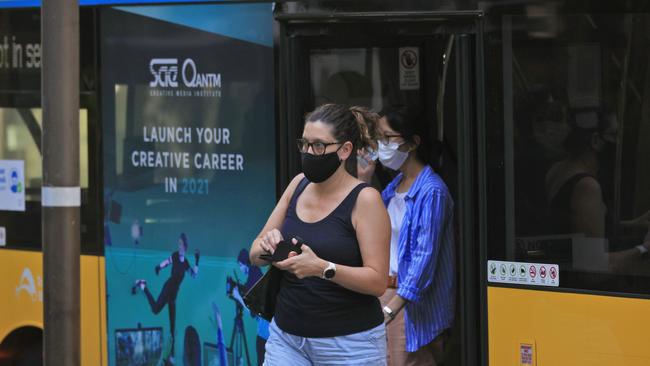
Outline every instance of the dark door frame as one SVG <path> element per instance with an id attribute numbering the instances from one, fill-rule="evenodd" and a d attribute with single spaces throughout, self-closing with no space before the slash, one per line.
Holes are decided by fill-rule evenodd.
<path id="1" fill-rule="evenodd" d="M 461 364 L 465 366 L 487 365 L 487 325 L 485 273 L 482 269 L 485 262 L 485 204 L 483 199 L 485 190 L 484 151 L 484 128 L 483 13 L 479 11 L 460 11 L 456 12 L 384 12 L 275 14 L 279 25 L 278 102 L 278 186 L 282 189 L 286 187 L 293 174 L 299 171 L 299 159 L 293 143 L 302 124 L 302 113 L 308 97 L 309 81 L 308 65 L 303 61 L 305 53 L 314 44 L 332 44 L 336 42 L 343 47 L 384 44 L 408 37 L 422 37 L 444 34 L 456 34 L 458 42 L 455 50 L 456 64 L 458 139 L 459 195 L 457 205 L 459 231 L 460 277 L 458 283 L 460 306 L 460 320 Z"/>

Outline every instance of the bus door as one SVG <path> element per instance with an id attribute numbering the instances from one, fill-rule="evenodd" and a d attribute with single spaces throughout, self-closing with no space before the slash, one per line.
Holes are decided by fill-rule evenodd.
<path id="1" fill-rule="evenodd" d="M 427 137 L 437 148 L 432 164 L 448 185 L 455 202 L 456 246 L 456 314 L 445 349 L 445 365 L 479 365 L 481 336 L 477 328 L 480 323 L 479 257 L 475 225 L 477 212 L 475 167 L 477 126 L 481 126 L 482 112 L 481 102 L 482 82 L 480 29 L 481 15 L 475 12 L 441 13 L 409 12 L 394 13 L 275 14 L 280 26 L 279 69 L 279 134 L 280 188 L 286 187 L 291 178 L 301 171 L 300 156 L 293 141 L 301 136 L 305 114 L 321 104 L 332 103 L 366 106 L 375 111 L 397 104 L 420 109 L 424 117 L 421 123 Z M 372 185 L 381 190 L 395 176 L 396 172 L 378 166 Z"/>

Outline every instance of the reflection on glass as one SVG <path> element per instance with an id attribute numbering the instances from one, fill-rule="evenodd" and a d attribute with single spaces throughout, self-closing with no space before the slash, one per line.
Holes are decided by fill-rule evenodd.
<path id="1" fill-rule="evenodd" d="M 380 109 L 382 105 L 381 74 L 379 69 L 380 49 L 376 48 L 356 48 L 352 49 L 332 49 L 312 50 L 310 55 L 311 75 L 316 106 L 327 103 L 339 103 L 343 102 L 347 104 L 369 106 L 376 109 Z"/>
<path id="2" fill-rule="evenodd" d="M 27 109 L 9 108 L 0 108 L 0 159 L 15 160 L 24 160 L 25 166 L 26 200 L 31 201 L 40 200 L 40 189 L 42 182 L 42 160 L 40 148 L 42 125 L 42 111 L 38 108 Z M 89 175 L 88 170 L 88 113 L 87 109 L 81 109 L 79 116 L 79 129 L 80 143 L 79 147 L 80 159 L 80 184 L 82 188 L 88 188 Z"/>
<path id="3" fill-rule="evenodd" d="M 512 216 L 505 219 L 514 223 L 514 229 L 506 240 L 511 246 L 490 248 L 490 259 L 514 259 L 520 261 L 560 264 L 562 286 L 620 291 L 650 289 L 643 277 L 650 276 L 650 258 L 646 253 L 650 247 L 650 165 L 644 162 L 650 151 L 650 80 L 650 65 L 647 52 L 650 42 L 644 35 L 650 31 L 648 15 L 568 15 L 534 12 L 536 21 L 532 30 L 529 15 L 505 17 L 503 32 L 503 89 L 505 116 L 512 112 L 511 135 L 504 132 L 505 151 L 513 151 L 512 164 L 504 154 L 506 185 L 514 188 L 503 192 L 503 202 L 513 202 Z M 490 211 L 501 212 L 507 203 L 500 207 L 491 204 Z"/>

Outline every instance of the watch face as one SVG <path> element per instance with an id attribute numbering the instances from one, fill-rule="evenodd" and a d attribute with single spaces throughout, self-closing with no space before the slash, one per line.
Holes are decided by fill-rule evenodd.
<path id="1" fill-rule="evenodd" d="M 325 278 L 329 279 L 333 278 L 336 272 L 335 269 L 329 268 L 331 269 L 327 269 L 324 274 L 325 276 Z"/>

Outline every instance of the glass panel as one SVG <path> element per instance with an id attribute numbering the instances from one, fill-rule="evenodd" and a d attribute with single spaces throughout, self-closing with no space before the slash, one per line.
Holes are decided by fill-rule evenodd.
<path id="1" fill-rule="evenodd" d="M 41 211 L 42 159 L 41 152 L 42 112 L 40 108 L 0 108 L 0 160 L 24 160 L 25 178 L 25 192 L 26 208 L 25 212 L 18 212 L 0 211 L 0 226 L 5 226 L 7 233 L 7 247 L 20 247 L 39 248 L 41 240 Z M 81 109 L 79 114 L 80 138 L 80 185 L 82 189 L 82 203 L 85 208 L 88 200 L 89 177 L 88 114 L 87 109 Z M 82 231 L 85 236 L 88 229 L 87 225 L 92 224 L 87 220 L 83 220 Z"/>
<path id="2" fill-rule="evenodd" d="M 0 108 L 0 159 L 25 160 L 25 177 L 27 192 L 26 200 L 40 200 L 40 191 L 42 180 L 42 161 L 40 149 L 40 144 L 42 124 L 42 112 L 40 108 L 25 109 L 7 108 Z M 88 113 L 87 109 L 81 109 L 79 117 L 80 135 L 80 184 L 82 188 L 88 188 Z"/>
<path id="3" fill-rule="evenodd" d="M 311 79 L 316 105 L 331 103 L 337 100 L 344 100 L 349 104 L 356 104 L 369 106 L 376 109 L 381 107 L 382 103 L 381 76 L 379 72 L 379 57 L 380 49 L 376 48 L 365 49 L 361 48 L 341 49 L 315 50 L 311 52 Z"/>
<path id="4" fill-rule="evenodd" d="M 502 90 L 489 89 L 488 166 L 488 204 L 489 238 L 488 259 L 560 264 L 560 287 L 644 293 L 650 290 L 650 258 L 645 253 L 650 246 L 648 230 L 650 206 L 650 166 L 642 159 L 649 154 L 650 128 L 649 118 L 650 96 L 649 41 L 645 35 L 650 31 L 648 15 L 530 15 L 524 16 L 504 16 L 500 35 L 502 43 L 501 53 L 488 54 L 488 85 L 504 85 Z"/>
<path id="5" fill-rule="evenodd" d="M 384 105 L 393 104 L 408 104 L 421 103 L 423 94 L 420 88 L 405 89 L 400 87 L 399 68 L 399 48 L 383 48 L 374 47 L 364 48 L 313 49 L 310 53 L 310 69 L 314 102 L 316 106 L 327 103 L 339 103 L 366 106 L 379 111 Z"/>

